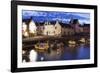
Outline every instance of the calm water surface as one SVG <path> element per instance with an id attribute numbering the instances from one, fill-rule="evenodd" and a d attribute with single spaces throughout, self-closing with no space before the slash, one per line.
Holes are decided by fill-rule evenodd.
<path id="1" fill-rule="evenodd" d="M 90 59 L 90 46 L 89 45 L 81 44 L 76 47 L 75 45 L 64 46 L 63 48 L 61 48 L 56 50 L 50 49 L 50 51 L 45 53 L 44 52 L 42 53 L 38 53 L 37 60 L 38 61 L 50 61 L 63 60 L 75 60 L 86 59 Z"/>

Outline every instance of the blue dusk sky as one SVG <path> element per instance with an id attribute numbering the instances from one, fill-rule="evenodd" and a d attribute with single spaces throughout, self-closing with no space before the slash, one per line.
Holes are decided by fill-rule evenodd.
<path id="1" fill-rule="evenodd" d="M 90 13 L 84 13 L 80 12 L 82 13 L 76 12 L 78 13 L 74 12 L 62 12 L 48 11 L 42 11 L 28 10 L 22 10 L 22 19 L 30 19 L 28 18 L 33 17 L 33 20 L 36 21 L 40 22 L 49 21 L 56 21 L 56 20 L 60 21 L 64 23 L 68 23 L 69 22 L 71 18 L 76 19 L 78 19 L 80 23 L 81 24 L 86 23 L 90 23 Z"/>

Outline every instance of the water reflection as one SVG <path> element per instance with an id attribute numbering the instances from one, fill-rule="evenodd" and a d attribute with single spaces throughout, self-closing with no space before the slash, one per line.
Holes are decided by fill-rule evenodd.
<path id="1" fill-rule="evenodd" d="M 48 51 L 41 52 L 37 52 L 37 54 L 35 58 L 37 59 L 34 61 L 49 61 L 64 60 L 75 60 L 86 59 L 90 59 L 90 48 L 89 44 L 82 44 L 84 43 L 80 44 L 75 44 L 63 45 L 62 43 L 58 44 L 56 44 L 52 43 L 54 44 L 49 44 L 50 48 L 49 46 Z M 30 59 L 27 53 L 27 56 L 22 55 L 25 57 L 22 57 L 27 59 L 27 62 L 29 62 L 29 58 Z"/>
<path id="2" fill-rule="evenodd" d="M 77 58 L 80 59 L 89 59 L 90 57 L 90 50 L 89 45 L 87 45 L 81 44 L 78 50 L 77 49 L 78 53 Z"/>
<path id="3" fill-rule="evenodd" d="M 40 53 L 42 54 L 38 53 L 37 61 L 41 61 L 41 57 L 42 57 L 44 61 L 49 61 L 62 60 L 74 60 L 85 59 L 89 59 L 90 57 L 90 50 L 89 46 L 88 46 L 84 44 L 81 44 L 77 46 L 74 45 L 64 46 L 64 48 L 60 48 L 56 50 L 53 49 L 52 48 L 50 53 L 46 52 L 47 53 Z"/>

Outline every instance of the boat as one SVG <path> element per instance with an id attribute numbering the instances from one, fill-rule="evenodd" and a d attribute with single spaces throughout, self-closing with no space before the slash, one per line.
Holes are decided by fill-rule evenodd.
<path id="1" fill-rule="evenodd" d="M 71 40 L 67 42 L 69 43 L 67 44 L 75 45 L 76 43 L 77 42 Z"/>
<path id="2" fill-rule="evenodd" d="M 85 38 L 81 38 L 79 41 L 82 43 L 85 43 L 85 41 L 86 43 Z"/>
<path id="3" fill-rule="evenodd" d="M 48 50 L 49 46 L 48 43 L 38 43 L 34 45 L 36 46 L 35 47 L 38 52 L 43 52 L 47 50 Z"/>

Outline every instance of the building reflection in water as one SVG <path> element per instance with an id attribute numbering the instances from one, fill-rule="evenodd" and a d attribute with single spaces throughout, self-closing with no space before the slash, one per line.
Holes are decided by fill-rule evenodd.
<path id="1" fill-rule="evenodd" d="M 31 62 L 38 61 L 56 61 L 59 60 L 57 61 L 62 60 L 75 60 L 86 59 L 90 59 L 90 48 L 89 44 L 83 44 L 85 43 L 79 44 L 72 44 L 66 45 L 61 42 L 60 44 L 55 44 L 55 42 L 50 44 L 49 42 L 49 47 L 47 51 L 43 51 L 41 52 L 37 51 L 32 55 L 34 55 L 33 58 L 35 58 L 34 61 Z M 23 58 L 23 61 L 30 62 L 32 57 L 30 57 L 31 51 L 23 51 L 23 56 L 22 54 Z"/>

